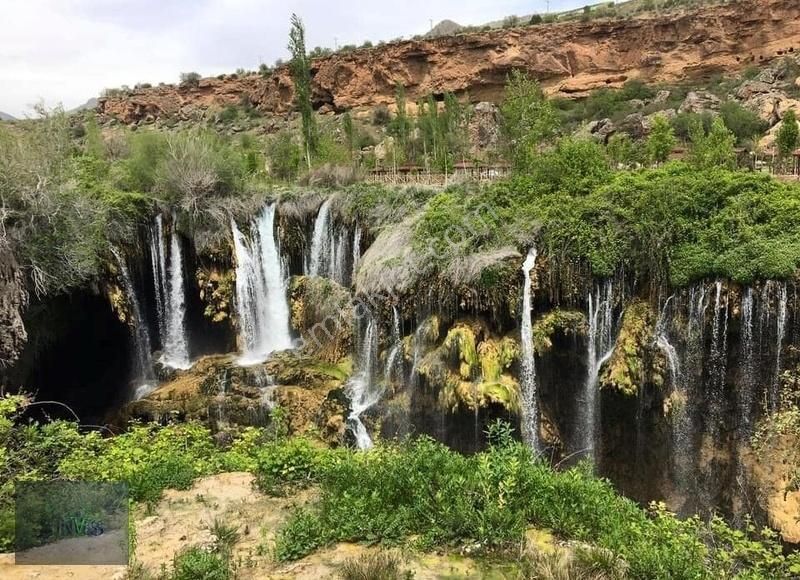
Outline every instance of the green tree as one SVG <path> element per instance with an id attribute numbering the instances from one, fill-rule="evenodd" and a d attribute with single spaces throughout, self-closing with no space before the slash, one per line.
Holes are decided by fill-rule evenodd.
<path id="1" fill-rule="evenodd" d="M 610 161 L 613 168 L 623 167 L 627 167 L 639 161 L 637 153 L 638 149 L 628 134 L 624 133 L 617 133 L 610 138 L 606 150 Z"/>
<path id="2" fill-rule="evenodd" d="M 294 179 L 297 174 L 301 158 L 301 153 L 300 149 L 292 135 L 289 131 L 284 130 L 277 134 L 269 143 L 267 151 L 272 175 L 279 179 L 288 181 Z"/>
<path id="3" fill-rule="evenodd" d="M 290 69 L 295 89 L 295 100 L 302 119 L 303 137 L 306 161 L 310 170 L 312 155 L 316 154 L 318 145 L 318 134 L 311 101 L 311 88 L 310 61 L 306 51 L 305 28 L 302 21 L 296 14 L 292 14 L 288 48 L 292 56 L 290 63 Z"/>
<path id="4" fill-rule="evenodd" d="M 397 83 L 395 91 L 396 114 L 390 123 L 388 129 L 389 133 L 397 139 L 398 148 L 407 156 L 408 151 L 409 139 L 411 131 L 411 122 L 407 113 L 405 87 L 401 83 Z"/>
<path id="5" fill-rule="evenodd" d="M 505 98 L 501 108 L 503 132 L 510 161 L 516 171 L 525 171 L 530 167 L 540 144 L 554 136 L 559 126 L 559 116 L 554 106 L 546 97 L 539 84 L 534 80 L 529 78 L 526 73 L 516 70 L 509 76 L 505 90 Z"/>
<path id="6" fill-rule="evenodd" d="M 353 158 L 356 141 L 356 137 L 351 115 L 349 111 L 346 111 L 342 116 L 342 128 L 345 138 L 350 157 Z"/>
<path id="7" fill-rule="evenodd" d="M 781 127 L 778 133 L 776 141 L 779 155 L 782 160 L 788 158 L 798 146 L 800 137 L 800 131 L 798 127 L 798 122 L 794 110 L 790 110 L 785 113 L 783 118 Z"/>
<path id="8" fill-rule="evenodd" d="M 735 168 L 735 155 L 734 146 L 737 138 L 726 126 L 722 118 L 716 117 L 712 123 L 710 130 L 706 133 L 701 122 L 697 119 L 690 128 L 690 161 L 698 167 L 706 169 L 716 167 Z"/>
<path id="9" fill-rule="evenodd" d="M 721 105 L 720 112 L 725 124 L 736 137 L 738 143 L 743 143 L 748 140 L 753 139 L 762 133 L 766 128 L 764 123 L 757 114 L 734 101 L 727 101 Z"/>
<path id="10" fill-rule="evenodd" d="M 648 157 L 652 163 L 659 164 L 664 163 L 668 158 L 675 145 L 676 141 L 673 129 L 668 119 L 663 115 L 659 115 L 655 117 L 646 146 Z"/>

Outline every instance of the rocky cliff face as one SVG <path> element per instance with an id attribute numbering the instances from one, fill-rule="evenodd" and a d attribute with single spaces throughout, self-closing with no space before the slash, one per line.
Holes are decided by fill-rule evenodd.
<path id="1" fill-rule="evenodd" d="M 794 0 L 743 0 L 726 5 L 677 13 L 622 20 L 532 26 L 404 42 L 322 58 L 313 62 L 313 102 L 318 109 L 339 111 L 393 102 L 395 84 L 404 83 L 410 99 L 450 91 L 475 101 L 498 101 L 508 72 L 516 68 L 526 69 L 543 83 L 550 93 L 578 97 L 602 86 L 619 86 L 630 78 L 646 77 L 650 82 L 675 82 L 720 72 L 734 72 L 800 50 L 800 5 Z M 211 107 L 222 107 L 247 101 L 263 113 L 284 114 L 292 109 L 293 87 L 288 69 L 284 66 L 267 79 L 257 75 L 204 79 L 195 87 L 161 86 L 99 100 L 98 113 L 130 124 L 164 117 L 192 119 Z"/>

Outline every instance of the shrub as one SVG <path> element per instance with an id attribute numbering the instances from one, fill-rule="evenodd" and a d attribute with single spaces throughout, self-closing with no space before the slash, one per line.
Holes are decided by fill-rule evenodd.
<path id="1" fill-rule="evenodd" d="M 740 144 L 757 137 L 765 131 L 768 127 L 766 123 L 762 121 L 757 114 L 744 107 L 735 101 L 726 101 L 721 105 L 720 112 L 725 125 L 735 136 L 737 140 Z"/>
<path id="2" fill-rule="evenodd" d="M 374 125 L 380 126 L 384 126 L 388 124 L 391 120 L 391 116 L 387 106 L 385 105 L 378 105 L 373 111 L 372 117 L 372 121 Z"/>
<path id="3" fill-rule="evenodd" d="M 174 558 L 171 580 L 229 580 L 232 576 L 229 562 L 221 555 L 204 550 L 198 547 L 191 547 Z"/>
<path id="4" fill-rule="evenodd" d="M 338 575 L 343 580 L 404 580 L 413 578 L 413 573 L 402 570 L 402 563 L 399 557 L 389 552 L 383 551 L 364 555 L 357 559 L 348 559 L 341 567 Z"/>
<path id="5" fill-rule="evenodd" d="M 189 72 L 185 73 L 180 73 L 180 83 L 185 86 L 192 87 L 196 87 L 201 79 L 201 75 L 196 72 Z"/>
<path id="6" fill-rule="evenodd" d="M 296 142 L 292 134 L 287 131 L 282 131 L 275 136 L 269 143 L 267 150 L 268 157 L 272 175 L 278 179 L 288 181 L 296 178 L 299 168 L 302 154 L 300 147 Z"/>

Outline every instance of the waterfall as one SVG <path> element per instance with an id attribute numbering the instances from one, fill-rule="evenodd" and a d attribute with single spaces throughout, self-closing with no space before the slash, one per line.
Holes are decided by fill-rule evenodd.
<path id="1" fill-rule="evenodd" d="M 715 286 L 714 311 L 711 348 L 709 356 L 707 404 L 706 417 L 706 432 L 713 446 L 717 444 L 724 419 L 725 395 L 727 368 L 727 334 L 729 307 L 729 301 L 727 296 L 723 303 L 722 293 L 723 285 L 722 281 L 716 281 Z"/>
<path id="2" fill-rule="evenodd" d="M 770 411 L 774 411 L 778 408 L 780 400 L 780 378 L 782 358 L 782 351 L 785 334 L 787 315 L 787 285 L 784 283 L 779 286 L 778 293 L 777 323 L 776 342 L 776 357 L 774 375 L 769 395 L 769 407 Z"/>
<path id="3" fill-rule="evenodd" d="M 330 265 L 330 255 L 332 251 L 331 244 L 330 209 L 332 198 L 328 198 L 321 206 L 315 221 L 309 259 L 308 275 L 313 276 L 323 276 L 329 273 Z"/>
<path id="4" fill-rule="evenodd" d="M 664 304 L 655 328 L 655 344 L 667 359 L 669 374 L 670 385 L 672 389 L 671 402 L 671 426 L 673 442 L 672 457 L 672 464 L 674 471 L 674 479 L 680 488 L 685 490 L 691 473 L 692 439 L 692 427 L 691 416 L 687 407 L 689 400 L 686 383 L 682 371 L 681 362 L 676 348 L 669 340 L 669 329 L 676 297 L 670 296 Z M 692 312 L 702 313 L 702 309 L 693 308 L 690 299 L 690 318 Z"/>
<path id="5" fill-rule="evenodd" d="M 353 237 L 352 260 L 351 281 L 355 283 L 357 269 L 361 258 L 361 243 L 362 231 L 360 225 L 356 224 Z"/>
<path id="6" fill-rule="evenodd" d="M 166 285 L 165 281 L 166 271 L 166 250 L 164 246 L 164 242 L 163 219 L 161 214 L 156 216 L 154 223 L 150 228 L 150 250 L 151 266 L 155 290 L 155 294 L 157 313 L 157 320 L 159 332 L 162 336 L 165 331 L 165 305 Z"/>
<path id="7" fill-rule="evenodd" d="M 286 280 L 274 234 L 275 203 L 264 209 L 254 221 L 251 227 L 252 233 L 249 241 L 239 229 L 235 221 L 231 219 L 236 265 L 236 300 L 240 340 L 242 349 L 241 364 L 250 365 L 264 361 L 271 352 L 291 348 L 292 341 L 289 329 L 289 309 L 286 294 Z"/>
<path id="8" fill-rule="evenodd" d="M 373 444 L 365 426 L 361 420 L 361 415 L 379 401 L 382 391 L 374 385 L 374 368 L 377 355 L 378 339 L 376 322 L 370 311 L 366 309 L 366 328 L 363 332 L 359 332 L 360 338 L 358 353 L 358 371 L 348 382 L 346 386 L 347 395 L 350 400 L 351 412 L 348 418 L 348 423 L 355 436 L 357 447 L 361 449 L 369 449 Z M 362 324 L 358 324 L 361 331 Z"/>
<path id="9" fill-rule="evenodd" d="M 738 433 L 740 441 L 752 434 L 752 425 L 753 395 L 757 385 L 757 364 L 755 356 L 754 326 L 753 322 L 754 314 L 754 294 L 751 287 L 747 287 L 742 297 L 740 343 L 741 341 L 740 354 L 741 374 L 738 386 L 737 406 L 738 410 L 739 426 Z"/>
<path id="10" fill-rule="evenodd" d="M 165 331 L 162 352 L 162 363 L 169 367 L 179 369 L 187 369 L 191 367 L 185 324 L 186 311 L 184 281 L 183 257 L 180 241 L 175 229 L 174 220 L 171 235 L 169 269 L 169 291 L 166 295 L 165 310 Z"/>
<path id="11" fill-rule="evenodd" d="M 153 371 L 151 355 L 151 343 L 146 321 L 143 317 L 139 300 L 125 261 L 117 250 L 112 246 L 111 250 L 119 266 L 124 292 L 132 311 L 133 318 L 131 328 L 134 344 L 135 382 L 139 383 L 135 391 L 134 398 L 138 399 L 149 393 L 155 387 L 155 376 Z"/>
<path id="12" fill-rule="evenodd" d="M 611 280 L 607 280 L 602 287 L 597 286 L 594 292 L 588 295 L 589 311 L 589 324 L 587 358 L 587 376 L 584 387 L 583 400 L 583 407 L 580 412 L 580 425 L 581 431 L 578 435 L 578 450 L 584 452 L 586 456 L 594 458 L 596 450 L 595 445 L 597 439 L 599 402 L 598 393 L 598 383 L 600 371 L 603 365 L 612 354 L 614 344 L 613 329 L 613 285 Z"/>
<path id="13" fill-rule="evenodd" d="M 399 311 L 397 305 L 392 305 L 393 316 L 392 339 L 392 347 L 386 359 L 386 365 L 384 373 L 384 378 L 387 385 L 391 382 L 392 378 L 396 371 L 399 361 L 398 356 L 401 352 L 403 347 L 401 332 Z"/>
<path id="14" fill-rule="evenodd" d="M 186 369 L 191 368 L 188 340 L 185 325 L 186 308 L 185 299 L 183 256 L 179 237 L 175 229 L 176 218 L 173 214 L 169 249 L 165 243 L 165 235 L 162 216 L 158 215 L 150 231 L 150 243 L 151 265 L 155 290 L 157 313 L 162 355 L 159 362 L 171 368 Z"/>
<path id="15" fill-rule="evenodd" d="M 670 305 L 675 296 L 670 296 L 665 303 L 662 309 L 655 328 L 655 335 L 656 345 L 666 357 L 669 368 L 670 380 L 673 389 L 680 390 L 682 387 L 680 361 L 676 349 L 670 342 L 667 329 L 669 319 L 668 312 Z"/>
<path id="16" fill-rule="evenodd" d="M 531 272 L 534 269 L 537 257 L 537 249 L 532 246 L 522 267 L 524 278 L 523 297 L 521 319 L 521 342 L 522 358 L 521 365 L 522 415 L 522 437 L 535 452 L 539 450 L 539 430 L 538 401 L 531 314 L 532 307 Z"/>

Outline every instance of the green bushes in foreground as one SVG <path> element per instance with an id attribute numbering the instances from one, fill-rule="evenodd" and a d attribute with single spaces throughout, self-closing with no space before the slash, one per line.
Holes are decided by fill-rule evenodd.
<path id="1" fill-rule="evenodd" d="M 278 535 L 275 553 L 279 560 L 297 559 L 326 544 L 342 541 L 398 542 L 414 536 L 421 548 L 467 540 L 477 542 L 487 549 L 505 548 L 519 542 L 528 526 L 548 528 L 562 538 L 584 541 L 611 551 L 628 563 L 631 578 L 781 578 L 800 572 L 800 557 L 784 558 L 772 532 L 734 531 L 717 518 L 706 524 L 695 518 L 681 521 L 659 504 L 647 510 L 616 494 L 609 483 L 595 478 L 582 467 L 558 473 L 534 459 L 527 447 L 515 441 L 505 431 L 487 451 L 470 457 L 462 456 L 427 438 L 399 445 L 380 446 L 370 452 L 339 454 L 316 473 L 320 488 L 320 499 L 314 506 L 299 509 Z"/>
<path id="2" fill-rule="evenodd" d="M 17 397 L 0 398 L 0 469 L 4 482 L 0 492 L 0 551 L 13 546 L 13 506 L 11 496 L 13 481 L 87 480 L 127 482 L 136 501 L 156 501 L 165 487 L 187 488 L 196 477 L 224 471 L 253 471 L 258 486 L 272 495 L 313 484 L 319 487 L 319 500 L 296 511 L 278 534 L 274 554 L 280 560 L 298 559 L 325 545 L 339 541 L 414 542 L 421 548 L 470 542 L 490 551 L 518 546 L 529 526 L 549 529 L 561 539 L 581 541 L 610 552 L 633 578 L 786 578 L 800 573 L 800 555 L 784 556 L 773 531 L 733 530 L 718 517 L 705 524 L 697 517 L 681 521 L 659 504 L 647 510 L 618 495 L 607 481 L 597 479 L 581 467 L 558 473 L 534 458 L 528 447 L 512 440 L 510 427 L 500 422 L 490 430 L 491 446 L 482 453 L 465 457 L 426 437 L 398 444 L 383 444 L 368 452 L 324 448 L 302 438 L 284 439 L 276 429 L 247 429 L 224 451 L 215 445 L 209 429 L 193 423 L 163 427 L 135 425 L 125 434 L 109 438 L 79 432 L 75 424 L 59 422 L 48 425 L 22 425 L 14 420 L 25 400 Z M 236 541 L 236 532 L 215 523 L 216 551 L 207 554 L 196 551 L 177 557 L 174 567 L 176 577 L 190 577 L 199 570 L 213 578 L 227 578 L 229 545 Z"/>

